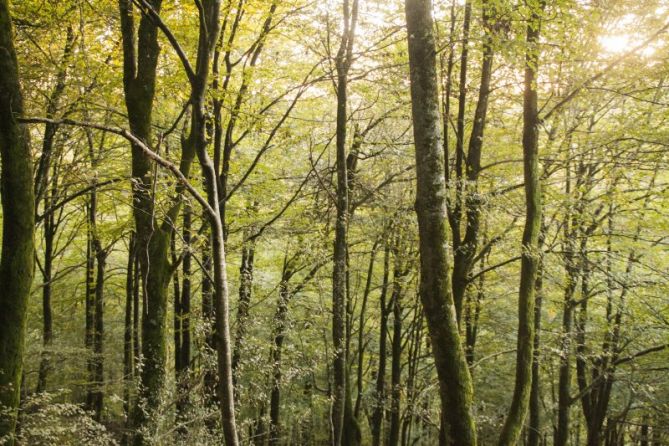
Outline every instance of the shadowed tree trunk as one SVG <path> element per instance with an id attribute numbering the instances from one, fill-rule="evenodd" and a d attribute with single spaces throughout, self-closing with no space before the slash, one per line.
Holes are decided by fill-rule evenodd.
<path id="1" fill-rule="evenodd" d="M 87 364 L 88 378 L 86 400 L 86 409 L 90 411 L 95 411 L 95 383 L 94 378 L 96 362 L 94 350 L 96 334 L 95 319 L 96 310 L 95 306 L 96 302 L 96 251 L 98 244 L 96 229 L 97 209 L 97 191 L 94 187 L 89 194 L 87 210 L 87 243 L 86 276 L 85 315 L 85 346 L 87 350 Z"/>
<path id="2" fill-rule="evenodd" d="M 480 235 L 480 224 L 483 202 L 479 192 L 478 182 L 481 171 L 481 160 L 490 94 L 494 53 L 492 40 L 493 30 L 491 22 L 494 18 L 494 7 L 487 0 L 482 3 L 482 24 L 484 29 L 480 84 L 478 98 L 474 115 L 467 153 L 464 152 L 465 140 L 465 107 L 466 101 L 469 27 L 472 4 L 469 0 L 465 6 L 465 17 L 463 27 L 459 100 L 457 123 L 456 158 L 455 174 L 456 176 L 455 197 L 449 207 L 449 221 L 453 238 L 453 273 L 452 278 L 453 296 L 459 323 L 461 319 L 464 301 L 470 281 L 470 276 L 477 257 Z M 461 232 L 464 225 L 464 236 Z M 488 245 L 484 250 L 491 249 Z"/>
<path id="3" fill-rule="evenodd" d="M 529 410 L 528 438 L 527 443 L 528 446 L 539 446 L 541 441 L 541 397 L 540 374 L 540 354 L 539 350 L 540 344 L 541 322 L 541 315 L 543 296 L 543 254 L 538 267 L 536 283 L 535 308 L 534 318 L 535 332 L 532 371 L 532 386 L 530 395 Z M 540 249 L 543 245 L 543 239 L 546 231 L 545 225 L 542 225 L 539 243 Z"/>
<path id="4" fill-rule="evenodd" d="M 379 239 L 374 242 L 370 256 L 362 302 L 359 318 L 357 364 L 356 370 L 357 374 L 357 391 L 356 400 L 354 408 L 354 417 L 359 418 L 361 408 L 363 391 L 364 359 L 365 347 L 364 342 L 366 310 L 371 289 L 373 274 Z"/>
<path id="5" fill-rule="evenodd" d="M 138 146 L 132 145 L 133 208 L 135 223 L 137 253 L 146 309 L 142 314 L 141 344 L 142 365 L 140 377 L 139 396 L 133 417 L 135 428 L 144 428 L 149 421 L 148 413 L 158 408 L 163 390 L 165 376 L 166 352 L 165 338 L 168 288 L 171 275 L 169 260 L 169 252 L 172 229 L 169 225 L 163 227 L 155 221 L 154 204 L 150 193 L 152 181 L 151 161 Z M 144 13 L 136 30 L 132 0 L 119 0 L 119 6 L 123 47 L 123 77 L 126 106 L 130 128 L 133 134 L 148 146 L 152 148 L 152 115 L 158 57 L 160 50 L 157 38 L 158 29 L 155 22 Z M 160 11 L 162 0 L 148 0 L 148 4 L 156 11 Z M 135 445 L 141 445 L 146 442 L 141 434 L 135 437 Z"/>
<path id="6" fill-rule="evenodd" d="M 245 337 L 249 313 L 250 302 L 252 297 L 255 248 L 256 238 L 244 241 L 242 248 L 242 256 L 240 268 L 240 274 L 239 297 L 237 314 L 235 338 L 232 357 L 233 378 L 236 380 L 236 371 L 240 362 L 242 345 Z M 245 239 L 251 235 L 253 228 L 249 231 L 245 231 L 244 236 Z"/>
<path id="7" fill-rule="evenodd" d="M 42 269 L 44 283 L 42 289 L 43 325 L 43 331 L 42 335 L 43 347 L 42 357 L 40 363 L 36 392 L 42 392 L 46 390 L 47 384 L 47 379 L 51 369 L 49 348 L 50 350 L 53 337 L 52 307 L 51 303 L 52 291 L 52 282 L 54 246 L 54 241 L 58 225 L 53 212 L 45 217 L 43 224 L 44 238 L 44 257 Z M 53 191 L 45 192 L 44 203 L 45 209 L 49 208 Z M 58 180 L 53 180 L 55 184 Z M 54 185 L 54 189 L 58 186 Z"/>
<path id="8" fill-rule="evenodd" d="M 398 446 L 400 439 L 401 407 L 402 384 L 401 380 L 402 358 L 402 299 L 404 292 L 404 281 L 408 271 L 406 267 L 406 258 L 407 254 L 402 248 L 402 230 L 398 228 L 394 249 L 394 257 L 393 290 L 391 300 L 393 319 L 392 355 L 391 368 L 391 397 L 390 420 L 388 442 L 388 446 Z"/>
<path id="9" fill-rule="evenodd" d="M 12 24 L 7 0 L 0 0 L 0 77 L 0 157 L 1 161 L 0 174 L 2 210 L 2 248 L 0 262 L 0 330 L 0 404 L 9 410 L 8 416 L 0 417 L 0 437 L 9 436 L 8 446 L 14 445 L 13 437 L 16 421 L 22 372 L 25 327 L 27 303 L 33 278 L 35 207 L 32 159 L 29 146 L 29 136 L 24 126 L 17 123 L 16 118 L 23 114 L 23 99 L 20 88 L 18 66 L 12 38 Z"/>
<path id="10" fill-rule="evenodd" d="M 444 416 L 446 431 L 451 441 L 463 446 L 476 445 L 476 432 L 472 410 L 473 391 L 471 379 L 460 337 L 451 287 L 445 223 L 446 213 L 443 152 L 441 142 L 435 43 L 432 13 L 432 2 L 428 0 L 407 0 L 405 4 L 408 37 L 413 127 L 415 146 L 417 184 L 415 208 L 418 220 L 420 256 L 420 295 L 426 317 L 439 383 L 442 412 Z"/>
<path id="11" fill-rule="evenodd" d="M 124 329 L 124 349 L 123 362 L 124 366 L 123 371 L 124 382 L 123 401 L 123 410 L 127 429 L 129 428 L 131 401 L 131 394 L 134 382 L 135 360 L 134 352 L 133 319 L 135 284 L 137 278 L 135 274 L 135 237 L 134 232 L 130 232 L 128 247 L 128 259 L 126 269 L 125 308 Z M 123 440 L 123 444 L 128 444 L 129 437 L 127 433 L 124 433 Z"/>
<path id="12" fill-rule="evenodd" d="M 101 421 L 104 398 L 104 288 L 106 257 L 108 253 L 107 249 L 103 249 L 98 239 L 95 242 L 96 269 L 95 292 L 94 317 L 93 356 L 93 366 L 91 378 L 93 388 L 91 398 L 91 408 L 94 413 L 94 419 L 99 422 Z"/>
<path id="13" fill-rule="evenodd" d="M 280 421 L 281 397 L 282 355 L 288 320 L 288 306 L 290 302 L 315 276 L 318 271 L 325 265 L 325 261 L 317 261 L 300 282 L 293 286 L 290 282 L 293 277 L 301 268 L 297 268 L 294 262 L 300 255 L 295 255 L 289 259 L 285 256 L 283 267 L 281 281 L 279 285 L 279 297 L 273 321 L 272 336 L 272 342 L 270 352 L 270 407 L 269 441 L 270 445 L 275 446 L 281 443 L 281 425 Z M 264 428 L 261 432 L 260 444 L 264 441 Z"/>
<path id="14" fill-rule="evenodd" d="M 43 305 L 43 349 L 36 391 L 41 392 L 46 390 L 48 376 L 51 370 L 50 357 L 50 350 L 53 337 L 51 297 L 52 297 L 52 284 L 54 245 L 54 239 L 58 230 L 59 222 L 54 212 L 49 212 L 44 218 L 44 263 L 42 269 L 44 283 L 42 291 Z M 54 165 L 52 179 L 48 174 L 52 164 L 54 140 L 58 129 L 58 124 L 46 124 L 43 136 L 42 150 L 35 174 L 35 189 L 36 209 L 40 200 L 43 199 L 44 210 L 48 210 L 57 198 L 58 190 L 58 180 L 57 169 Z M 65 89 L 68 70 L 74 42 L 74 35 L 72 27 L 68 25 L 66 40 L 61 61 L 61 65 L 57 73 L 55 85 L 49 96 L 46 111 L 46 118 L 54 118 L 58 109 L 61 97 Z M 49 182 L 51 191 L 47 190 Z"/>
<path id="15" fill-rule="evenodd" d="M 388 317 L 389 314 L 386 299 L 389 282 L 390 245 L 386 242 L 384 252 L 384 262 L 383 277 L 380 298 L 380 313 L 378 370 L 376 376 L 376 382 L 373 414 L 371 418 L 372 446 L 378 446 L 381 444 L 385 406 L 385 386 L 387 355 Z"/>

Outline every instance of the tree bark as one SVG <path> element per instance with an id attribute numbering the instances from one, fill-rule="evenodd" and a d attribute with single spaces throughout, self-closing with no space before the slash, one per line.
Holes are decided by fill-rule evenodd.
<path id="1" fill-rule="evenodd" d="M 532 386 L 530 395 L 529 410 L 528 439 L 527 446 L 539 446 L 541 441 L 541 395 L 540 372 L 540 354 L 539 350 L 540 344 L 541 323 L 543 295 L 543 281 L 544 261 L 542 256 L 538 268 L 536 283 L 535 308 L 534 316 L 535 332 L 532 371 Z M 545 226 L 542 224 L 540 239 L 540 247 L 543 247 L 543 240 L 545 233 Z"/>
<path id="2" fill-rule="evenodd" d="M 232 374 L 232 366 L 229 318 L 229 300 L 227 276 L 224 225 L 221 216 L 221 205 L 225 198 L 220 195 L 218 174 L 208 152 L 206 106 L 206 96 L 211 62 L 220 31 L 220 0 L 203 0 L 200 10 L 200 31 L 196 67 L 191 80 L 191 105 L 192 109 L 190 138 L 203 173 L 209 209 L 207 213 L 212 239 L 212 257 L 214 288 L 213 302 L 215 317 L 215 332 L 217 355 L 219 405 L 221 413 L 221 422 L 225 440 L 227 446 L 238 446 L 238 438 L 235 417 L 235 404 Z"/>
<path id="3" fill-rule="evenodd" d="M 95 247 L 96 265 L 95 295 L 94 314 L 93 360 L 93 368 L 91 378 L 93 388 L 92 395 L 91 408 L 94 413 L 94 419 L 99 422 L 101 421 L 104 398 L 104 290 L 105 268 L 107 253 L 101 246 L 99 240 L 96 239 Z"/>
<path id="4" fill-rule="evenodd" d="M 371 251 L 365 286 L 359 318 L 357 364 L 356 370 L 357 374 L 357 394 L 354 409 L 354 417 L 359 418 L 361 407 L 364 383 L 363 384 L 364 364 L 364 356 L 365 350 L 364 339 L 365 319 L 369 296 L 371 292 L 371 288 L 375 261 L 379 240 L 377 239 L 374 244 Z"/>
<path id="5" fill-rule="evenodd" d="M 381 444 L 385 406 L 385 382 L 387 355 L 388 317 L 388 310 L 386 302 L 387 291 L 389 283 L 389 267 L 391 250 L 389 244 L 386 243 L 384 251 L 384 262 L 383 277 L 380 298 L 379 356 L 378 361 L 379 361 L 376 379 L 375 396 L 374 408 L 371 421 L 372 441 L 372 446 L 378 446 Z"/>
<path id="6" fill-rule="evenodd" d="M 0 157 L 1 161 L 0 174 L 2 210 L 2 248 L 0 262 L 0 306 L 3 310 L 0 314 L 0 371 L 0 405 L 8 409 L 9 416 L 0 417 L 0 437 L 9 436 L 8 446 L 13 446 L 21 380 L 27 303 L 33 278 L 35 209 L 32 156 L 30 152 L 28 131 L 15 120 L 23 115 L 23 99 L 20 88 L 18 64 L 12 38 L 12 24 L 7 0 L 0 0 L 0 77 Z"/>
<path id="7" fill-rule="evenodd" d="M 532 7 L 526 30 L 526 46 L 524 86 L 523 127 L 523 150 L 524 182 L 526 209 L 526 218 L 522 241 L 522 252 L 518 307 L 519 318 L 517 342 L 516 373 L 513 399 L 499 439 L 499 446 L 514 445 L 518 442 L 528 409 L 531 390 L 534 341 L 535 330 L 534 319 L 536 280 L 540 255 L 539 250 L 539 238 L 542 208 L 538 162 L 539 126 L 536 79 L 538 70 L 539 52 L 538 46 L 540 33 L 541 16 L 544 6 L 543 0 L 539 4 Z"/>
<path id="8" fill-rule="evenodd" d="M 126 431 L 129 427 L 131 403 L 131 395 L 134 379 L 134 350 L 133 345 L 134 341 L 133 330 L 133 315 L 134 299 L 135 281 L 136 279 L 134 266 L 135 264 L 135 235 L 132 231 L 129 236 L 128 251 L 128 257 L 126 271 L 125 308 L 124 328 L 123 383 L 123 409 L 126 425 Z M 129 437 L 127 433 L 124 433 L 123 444 L 128 444 Z"/>
<path id="9" fill-rule="evenodd" d="M 445 223 L 446 217 L 443 150 L 441 144 L 435 40 L 433 27 L 432 4 L 431 0 L 407 0 L 405 4 L 408 34 L 413 126 L 416 152 L 417 191 L 415 208 L 418 219 L 421 275 L 420 284 L 420 294 L 426 317 L 440 386 L 441 408 L 448 426 L 447 430 L 451 441 L 464 446 L 476 444 L 476 430 L 472 411 L 473 393 L 471 378 L 461 342 L 451 288 Z"/>
<path id="10" fill-rule="evenodd" d="M 407 254 L 396 245 L 393 287 L 393 291 L 391 299 L 392 304 L 393 320 L 392 356 L 391 367 L 391 397 L 390 420 L 388 443 L 389 446 L 397 446 L 400 440 L 401 404 L 402 385 L 401 381 L 402 355 L 402 307 L 403 283 L 406 273 L 403 257 Z M 401 243 L 398 239 L 397 245 Z"/>
<path id="11" fill-rule="evenodd" d="M 336 204 L 337 212 L 335 228 L 333 279 L 333 316 L 332 331 L 334 351 L 333 370 L 334 381 L 333 385 L 332 417 L 333 446 L 341 446 L 344 433 L 345 409 L 347 392 L 346 349 L 347 344 L 346 333 L 346 288 L 347 266 L 347 233 L 349 213 L 346 143 L 347 134 L 348 76 L 352 61 L 352 54 L 358 10 L 358 0 L 343 0 L 343 16 L 344 27 L 338 52 L 336 58 L 337 115 L 336 120 L 336 167 L 337 173 Z"/>
<path id="12" fill-rule="evenodd" d="M 170 278 L 169 251 L 172 232 L 170 225 L 164 228 L 156 222 L 153 202 L 150 191 L 152 182 L 151 161 L 138 146 L 132 145 L 133 208 L 137 241 L 137 250 L 146 309 L 142 314 L 141 346 L 142 362 L 138 400 L 134 412 L 134 426 L 138 429 L 144 428 L 150 420 L 149 413 L 159 407 L 165 379 L 166 353 L 167 298 Z M 147 145 L 152 145 L 152 114 L 156 80 L 156 71 L 160 49 L 157 38 L 158 26 L 147 14 L 143 14 L 136 32 L 132 0 L 119 0 L 123 53 L 123 77 L 126 106 L 130 128 L 133 134 Z M 148 0 L 148 4 L 156 11 L 160 11 L 162 0 Z M 135 437 L 135 445 L 144 445 L 146 441 L 141 433 Z"/>
<path id="13" fill-rule="evenodd" d="M 237 314 L 235 338 L 234 343 L 232 359 L 233 377 L 236 381 L 236 373 L 241 357 L 241 350 L 245 335 L 248 321 L 249 311 L 253 288 L 253 276 L 256 238 L 244 242 L 242 248 L 242 256 L 240 268 L 240 274 L 239 297 Z M 244 236 L 245 238 L 251 235 L 251 231 L 245 231 Z"/>

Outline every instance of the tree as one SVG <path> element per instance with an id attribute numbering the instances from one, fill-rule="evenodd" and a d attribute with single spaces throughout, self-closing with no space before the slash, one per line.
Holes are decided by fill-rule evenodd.
<path id="1" fill-rule="evenodd" d="M 435 54 L 436 54 L 432 14 L 432 2 L 428 0 L 407 0 L 405 4 L 408 37 L 413 126 L 416 154 L 416 166 L 417 184 L 415 209 L 418 218 L 420 255 L 420 293 L 427 320 L 439 382 L 442 411 L 445 415 L 450 441 L 462 445 L 476 445 L 476 432 L 472 410 L 472 384 L 459 333 L 453 297 L 450 291 L 449 263 L 446 252 L 444 162 L 441 141 Z"/>
<path id="2" fill-rule="evenodd" d="M 17 118 L 22 116 L 24 107 L 19 78 L 19 68 L 13 42 L 12 21 L 7 0 L 1 0 L 0 5 L 0 90 L 0 154 L 2 163 L 0 173 L 3 225 L 0 264 L 0 306 L 3 310 L 0 320 L 0 405 L 8 412 L 0 418 L 0 438 L 6 438 L 10 446 L 14 444 L 14 434 L 22 375 L 25 328 L 27 304 L 33 277 L 35 209 L 33 172 L 28 133 L 24 125 L 17 122 Z"/>
<path id="3" fill-rule="evenodd" d="M 538 47 L 544 3 L 540 2 L 539 7 L 529 3 L 530 15 L 527 23 L 523 107 L 523 166 L 526 210 L 522 244 L 521 267 L 518 306 L 518 324 L 516 374 L 513 399 L 499 439 L 499 445 L 513 445 L 517 443 L 527 413 L 532 384 L 532 370 L 535 329 L 534 322 L 534 312 L 536 288 L 536 280 L 539 262 L 539 236 L 542 217 L 542 209 L 539 166 L 539 118 L 537 92 L 537 77 L 539 56 L 540 52 Z"/>

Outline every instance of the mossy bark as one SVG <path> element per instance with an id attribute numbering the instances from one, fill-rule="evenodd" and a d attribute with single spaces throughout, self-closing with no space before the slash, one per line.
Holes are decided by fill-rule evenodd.
<path id="1" fill-rule="evenodd" d="M 147 412 L 158 407 L 164 385 L 167 354 L 166 347 L 167 305 L 169 285 L 173 272 L 169 259 L 169 251 L 173 232 L 172 224 L 179 212 L 178 203 L 170 210 L 170 214 L 162 224 L 157 221 L 150 191 L 152 182 L 151 161 L 140 148 L 132 145 L 132 167 L 134 210 L 137 250 L 146 308 L 141 321 L 141 339 L 142 363 L 138 403 L 133 416 L 136 429 L 144 427 L 148 421 Z M 132 4 L 129 0 L 119 0 L 124 61 L 124 92 L 129 124 L 133 134 L 150 146 L 152 137 L 151 127 L 156 80 L 156 71 L 160 49 L 158 42 L 158 29 L 154 20 L 143 14 L 135 35 L 135 28 Z M 181 168 L 187 173 L 193 158 L 192 152 L 182 157 Z M 160 11 L 162 0 L 147 1 L 156 12 Z M 134 444 L 144 444 L 143 435 L 137 435 Z"/>
<path id="2" fill-rule="evenodd" d="M 23 114 L 23 99 L 20 89 L 17 59 L 12 40 L 12 26 L 7 0 L 0 0 L 0 140 L 1 172 L 0 189 L 2 205 L 2 249 L 0 261 L 0 334 L 0 405 L 10 410 L 9 416 L 0 416 L 0 437 L 13 436 L 19 400 L 27 303 L 34 272 L 34 229 L 35 223 L 33 169 L 28 133 L 15 119 Z M 10 439 L 6 444 L 13 445 L 14 440 Z"/>
<path id="3" fill-rule="evenodd" d="M 433 27 L 432 4 L 431 0 L 406 0 L 406 4 L 413 125 L 415 145 L 417 184 L 415 209 L 418 216 L 420 260 L 420 294 L 427 321 L 439 383 L 442 409 L 451 443 L 464 446 L 476 444 L 476 431 L 473 414 L 473 391 L 471 379 L 460 337 L 451 287 L 448 245 L 446 234 L 446 219 L 444 169 L 444 156 L 441 145 L 439 105 L 438 100 L 439 92 L 436 69 L 436 47 Z"/>
<path id="4" fill-rule="evenodd" d="M 528 409 L 532 384 L 532 371 L 535 329 L 534 316 L 536 281 L 540 256 L 539 247 L 539 238 L 542 216 L 542 206 L 538 160 L 539 132 L 539 121 L 536 82 L 539 53 L 537 46 L 539 42 L 541 15 L 544 3 L 540 2 L 538 6 L 533 8 L 527 24 L 526 39 L 527 44 L 524 81 L 523 136 L 524 183 L 526 208 L 526 218 L 522 240 L 522 251 L 518 309 L 519 320 L 518 325 L 515 386 L 512 402 L 499 439 L 499 446 L 515 445 L 519 439 Z"/>

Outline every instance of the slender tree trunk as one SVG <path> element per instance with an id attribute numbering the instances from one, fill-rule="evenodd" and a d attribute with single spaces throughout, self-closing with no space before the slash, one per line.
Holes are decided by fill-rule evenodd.
<path id="1" fill-rule="evenodd" d="M 348 77 L 352 61 L 352 54 L 358 10 L 358 0 L 343 0 L 343 19 L 344 27 L 338 52 L 336 56 L 337 86 L 336 151 L 337 186 L 336 190 L 337 202 L 337 214 L 335 228 L 333 279 L 333 317 L 332 332 L 334 349 L 333 372 L 334 379 L 333 386 L 332 418 L 333 446 L 339 446 L 343 444 L 347 387 L 346 352 L 347 348 L 346 329 L 347 314 L 346 309 L 347 246 L 347 232 L 349 215 L 347 160 L 346 148 L 348 112 Z"/>
<path id="2" fill-rule="evenodd" d="M 91 377 L 93 387 L 92 404 L 92 409 L 94 412 L 94 419 L 99 422 L 101 421 L 104 398 L 104 290 L 105 268 L 107 253 L 101 246 L 99 240 L 96 239 L 95 243 L 96 267 L 95 294 L 94 317 L 93 358 L 93 372 Z"/>
<path id="3" fill-rule="evenodd" d="M 240 363 L 242 345 L 245 338 L 249 314 L 250 303 L 252 295 L 255 248 L 255 238 L 244 242 L 242 249 L 242 256 L 240 268 L 240 276 L 239 295 L 234 346 L 232 358 L 233 376 L 236 381 L 236 371 Z M 245 238 L 251 236 L 251 230 L 244 233 Z"/>
<path id="4" fill-rule="evenodd" d="M 129 236 L 128 251 L 128 258 L 126 270 L 125 309 L 124 327 L 123 384 L 123 409 L 127 431 L 129 427 L 131 402 L 131 395 L 134 379 L 134 353 L 133 344 L 134 340 L 133 331 L 133 310 L 134 304 L 135 276 L 134 272 L 135 258 L 135 235 L 132 231 Z M 123 440 L 123 444 L 127 446 L 129 439 L 128 434 L 124 433 Z"/>
<path id="5" fill-rule="evenodd" d="M 37 388 L 38 393 L 46 390 L 48 376 L 51 370 L 50 359 L 50 350 L 53 337 L 51 296 L 52 298 L 52 278 L 54 246 L 54 240 L 58 226 L 54 213 L 49 213 L 44 219 L 44 254 L 43 277 L 44 281 L 42 293 L 43 301 L 43 352 L 40 364 Z M 46 124 L 43 137 L 42 148 L 42 153 L 37 164 L 37 170 L 35 174 L 35 189 L 36 209 L 39 201 L 43 196 L 44 210 L 49 209 L 57 195 L 57 176 L 56 167 L 53 168 L 54 174 L 51 180 L 51 191 L 46 191 L 49 180 L 48 173 L 52 163 L 53 148 L 58 125 L 54 124 Z M 54 119 L 66 85 L 67 71 L 74 44 L 74 33 L 72 27 L 68 26 L 67 35 L 60 66 L 57 73 L 55 85 L 49 97 L 46 109 L 46 118 Z"/>
<path id="6" fill-rule="evenodd" d="M 354 418 L 359 418 L 360 414 L 363 390 L 364 358 L 365 347 L 364 342 L 364 335 L 366 311 L 369 297 L 371 289 L 376 253 L 379 241 L 377 239 L 372 248 L 367 273 L 361 308 L 359 318 L 357 364 L 356 370 L 357 374 L 357 393 L 354 411 Z"/>
<path id="7" fill-rule="evenodd" d="M 543 296 L 543 273 L 544 269 L 542 256 L 538 269 L 536 285 L 534 323 L 535 325 L 535 332 L 532 371 L 532 386 L 530 396 L 529 411 L 528 439 L 527 446 L 539 446 L 541 441 L 541 396 L 540 373 L 540 351 L 541 315 Z M 545 226 L 542 224 L 540 239 L 540 248 L 543 244 L 543 239 L 545 232 Z"/>
<path id="8" fill-rule="evenodd" d="M 213 276 L 213 267 L 211 257 L 211 235 L 207 233 L 202 249 L 202 259 L 203 271 L 201 288 L 202 304 L 202 317 L 204 324 L 204 344 L 206 351 L 208 357 L 216 353 L 216 339 L 214 335 L 214 322 L 215 318 L 213 296 L 213 284 L 211 279 Z M 216 369 L 205 363 L 203 377 L 203 395 L 207 406 L 211 407 L 217 404 L 216 386 L 217 376 Z M 213 431 L 215 424 L 212 420 L 207 423 L 209 429 Z M 206 214 L 204 219 L 207 219 Z"/>
<path id="9" fill-rule="evenodd" d="M 465 194 L 464 168 L 465 158 L 464 148 L 465 140 L 465 124 L 468 62 L 469 46 L 469 37 L 472 5 L 470 0 L 466 0 L 464 8 L 464 15 L 462 37 L 462 50 L 460 60 L 460 66 L 457 121 L 456 128 L 455 168 L 456 182 L 455 186 L 456 196 L 452 214 L 453 251 L 454 259 L 452 281 L 453 298 L 458 322 L 460 321 L 464 297 L 467 286 L 467 256 L 462 246 L 461 227 L 463 203 Z"/>
<path id="10" fill-rule="evenodd" d="M 96 361 L 94 352 L 96 335 L 95 319 L 96 309 L 96 260 L 97 238 L 96 230 L 97 208 L 97 192 L 94 188 L 89 194 L 87 232 L 86 286 L 85 309 L 85 344 L 87 351 L 87 373 L 88 380 L 87 385 L 86 406 L 87 410 L 91 411 L 95 411 L 95 373 Z"/>
<path id="11" fill-rule="evenodd" d="M 52 279 L 54 247 L 54 242 L 56 227 L 55 219 L 52 213 L 44 219 L 44 249 L 43 278 L 44 282 L 42 292 L 43 322 L 43 331 L 42 335 L 43 347 L 42 357 L 40 362 L 37 387 L 36 388 L 36 393 L 45 392 L 47 385 L 47 381 L 48 375 L 51 369 L 50 360 L 51 353 L 50 352 L 53 335 L 52 308 L 51 302 L 52 292 Z M 44 202 L 46 210 L 49 206 L 50 200 L 47 193 Z"/>
<path id="12" fill-rule="evenodd" d="M 14 446 L 13 437 L 18 409 L 22 374 L 25 327 L 27 303 L 33 278 L 35 209 L 32 159 L 29 144 L 29 136 L 24 126 L 17 123 L 16 118 L 23 114 L 23 100 L 20 88 L 18 66 L 12 39 L 12 25 L 7 0 L 0 0 L 0 73 L 0 138 L 2 222 L 2 248 L 0 262 L 0 332 L 0 385 L 0 405 L 10 410 L 8 415 L 0 418 L 0 437 L 9 437 L 8 446 Z"/>
<path id="13" fill-rule="evenodd" d="M 523 140 L 524 180 L 526 204 L 526 218 L 522 241 L 522 255 L 518 307 L 519 317 L 517 342 L 516 375 L 513 399 L 499 439 L 499 446 L 515 445 L 519 439 L 528 409 L 531 390 L 533 354 L 535 329 L 534 324 L 534 315 L 536 280 L 540 255 L 539 250 L 539 238 L 542 210 L 539 169 L 538 165 L 539 123 L 536 82 L 538 69 L 540 24 L 544 4 L 542 0 L 539 5 L 533 5 L 528 22 L 526 32 L 526 45 L 523 120 Z"/>
<path id="14" fill-rule="evenodd" d="M 177 404 L 177 413 L 183 420 L 189 403 L 189 383 L 191 364 L 191 332 L 190 327 L 191 293 L 192 257 L 191 248 L 191 231 L 192 209 L 188 205 L 184 207 L 183 218 L 183 231 L 182 235 L 184 252 L 182 262 L 182 280 L 181 287 L 178 293 L 178 308 L 176 304 L 177 293 L 175 291 L 175 317 L 178 321 L 178 340 L 175 350 L 176 356 L 175 361 L 178 366 L 175 371 L 177 380 L 178 397 Z"/>
<path id="15" fill-rule="evenodd" d="M 375 392 L 374 410 L 372 416 L 371 426 L 373 446 L 380 446 L 382 438 L 382 432 L 385 404 L 385 382 L 387 355 L 388 319 L 388 311 L 386 302 L 386 298 L 389 281 L 390 246 L 386 243 L 384 253 L 384 261 L 383 278 L 381 290 L 380 303 L 379 353 Z"/>
<path id="16" fill-rule="evenodd" d="M 133 361 L 134 365 L 133 370 L 133 382 L 139 374 L 139 365 L 141 361 L 141 342 L 140 325 L 141 317 L 140 308 L 144 309 L 145 303 L 143 297 L 145 296 L 141 288 L 141 282 L 139 260 L 137 253 L 137 242 L 136 233 L 133 232 L 134 245 L 133 248 L 133 298 L 132 335 Z"/>
<path id="17" fill-rule="evenodd" d="M 271 378 L 270 405 L 270 428 L 269 445 L 276 446 L 280 443 L 280 414 L 281 382 L 281 359 L 283 342 L 285 337 L 286 324 L 289 295 L 288 284 L 289 277 L 294 273 L 284 264 L 284 271 L 282 280 L 279 289 L 279 300 L 274 320 L 274 329 L 273 344 L 271 350 L 270 359 L 272 370 Z"/>
<path id="18" fill-rule="evenodd" d="M 473 392 L 471 379 L 459 333 L 455 307 L 451 291 L 445 222 L 446 218 L 443 151 L 441 145 L 437 74 L 435 65 L 436 53 L 432 14 L 432 2 L 428 0 L 406 0 L 406 8 L 411 86 L 412 110 L 416 156 L 417 191 L 415 209 L 418 216 L 421 277 L 420 282 L 420 295 L 427 321 L 440 386 L 441 408 L 448 425 L 447 430 L 451 440 L 465 446 L 476 444 L 476 431 L 473 415 Z"/>
<path id="19" fill-rule="evenodd" d="M 226 263 L 224 224 L 221 218 L 221 204 L 225 198 L 220 195 L 218 174 L 208 152 L 206 109 L 206 97 L 210 66 L 221 27 L 220 20 L 220 0 L 207 0 L 202 2 L 200 13 L 201 32 L 199 38 L 196 69 L 191 84 L 191 105 L 192 109 L 191 128 L 191 135 L 193 146 L 203 172 L 208 204 L 210 208 L 207 215 L 212 236 L 212 256 L 214 287 L 213 301 L 215 317 L 218 376 L 218 393 L 222 428 L 227 446 L 238 446 L 238 438 L 235 417 L 235 404 L 232 374 L 232 360 L 229 318 L 229 300 Z"/>
<path id="20" fill-rule="evenodd" d="M 467 292 L 480 238 L 480 224 L 483 200 L 479 192 L 478 181 L 481 170 L 481 160 L 489 99 L 494 55 L 492 40 L 491 20 L 493 19 L 492 6 L 489 1 L 485 0 L 482 6 L 482 20 L 485 33 L 483 40 L 483 50 L 479 91 L 465 163 L 465 171 L 463 175 L 462 168 L 464 137 L 458 136 L 458 159 L 456 167 L 458 178 L 454 215 L 457 230 L 452 231 L 455 239 L 453 257 L 454 261 L 452 278 L 454 299 L 459 324 L 461 320 L 463 303 Z M 463 43 L 461 82 L 461 101 L 466 101 L 466 91 L 464 91 L 462 82 L 466 82 L 467 47 L 468 31 L 466 31 Z M 464 132 L 464 113 L 464 105 L 459 110 L 458 124 L 459 132 Z M 460 223 L 463 217 L 465 221 L 464 237 L 460 238 Z M 468 1 L 466 8 L 472 8 Z"/>
<path id="21" fill-rule="evenodd" d="M 388 446 L 397 446 L 399 442 L 401 415 L 401 393 L 402 388 L 401 377 L 402 335 L 402 300 L 404 274 L 401 256 L 406 255 L 400 251 L 395 254 L 395 266 L 392 299 L 393 323 L 392 353 L 391 372 L 391 400 L 390 421 Z"/>
<path id="22" fill-rule="evenodd" d="M 182 351 L 182 342 L 181 338 L 182 334 L 182 320 L 180 316 L 182 312 L 181 305 L 181 286 L 179 278 L 179 274 L 175 272 L 172 278 L 174 307 L 173 311 L 174 361 L 175 382 L 177 383 L 177 393 L 183 367 L 181 363 Z M 173 265 L 179 260 L 176 251 L 176 240 L 173 234 L 171 238 L 171 247 L 170 249 L 172 261 Z M 178 394 L 176 398 L 180 398 Z"/>

